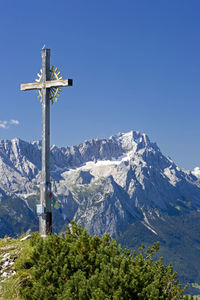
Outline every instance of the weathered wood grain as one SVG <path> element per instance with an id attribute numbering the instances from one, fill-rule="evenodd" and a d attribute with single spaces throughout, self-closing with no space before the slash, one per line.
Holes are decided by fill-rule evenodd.
<path id="1" fill-rule="evenodd" d="M 41 82 L 25 83 L 20 85 L 20 89 L 23 91 L 30 90 L 41 89 L 40 93 L 42 102 L 42 170 L 41 174 L 40 195 L 40 204 L 43 208 L 43 212 L 38 214 L 39 216 L 39 231 L 42 237 L 46 237 L 47 235 L 52 233 L 52 214 L 50 194 L 51 189 L 50 174 L 50 111 L 50 96 L 51 88 L 55 88 L 68 86 L 72 86 L 73 82 L 72 79 L 66 79 L 50 80 L 50 49 L 43 48 L 42 51 L 42 72 Z"/>
<path id="2" fill-rule="evenodd" d="M 25 90 L 41 89 L 43 88 L 60 87 L 68 86 L 72 86 L 73 82 L 72 79 L 66 79 L 62 80 L 55 80 L 42 82 L 37 82 L 21 84 L 20 87 L 20 89 L 24 91 Z"/>

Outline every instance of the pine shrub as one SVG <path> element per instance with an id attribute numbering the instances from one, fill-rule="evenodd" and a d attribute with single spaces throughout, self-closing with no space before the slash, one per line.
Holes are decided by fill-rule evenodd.
<path id="1" fill-rule="evenodd" d="M 42 239 L 38 233 L 33 233 L 30 241 L 32 249 L 27 257 L 19 259 L 16 265 L 16 269 L 19 282 L 19 291 L 21 299 L 39 300 L 64 299 L 99 300 L 114 299 L 112 300 L 129 299 L 153 300 L 158 299 L 184 299 L 183 294 L 184 289 L 179 285 L 171 265 L 167 266 L 163 265 L 162 258 L 155 262 L 152 255 L 158 250 L 158 244 L 154 244 L 152 248 L 145 251 L 144 247 L 141 248 L 139 253 L 130 253 L 128 249 L 123 250 L 107 233 L 101 238 L 97 236 L 90 237 L 88 233 L 79 226 L 73 223 L 73 234 L 69 230 L 61 236 L 55 234 Z"/>

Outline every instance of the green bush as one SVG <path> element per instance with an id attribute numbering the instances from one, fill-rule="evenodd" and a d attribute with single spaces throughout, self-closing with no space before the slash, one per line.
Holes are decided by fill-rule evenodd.
<path id="1" fill-rule="evenodd" d="M 136 253 L 131 254 L 127 249 L 123 250 L 107 233 L 101 238 L 97 236 L 91 237 L 85 230 L 73 223 L 73 233 L 70 234 L 69 228 L 65 235 L 59 236 L 55 234 L 43 240 L 38 233 L 33 233 L 30 241 L 32 250 L 28 256 L 20 258 L 16 265 L 17 276 L 19 283 L 19 291 L 21 299 L 40 299 L 44 300 L 56 299 L 60 300 L 67 299 L 79 299 L 83 300 L 94 299 L 112 299 L 116 300 L 121 299 L 153 299 L 183 299 L 182 295 L 184 290 L 177 282 L 175 273 L 173 273 L 172 266 L 164 266 L 161 259 L 154 262 L 152 256 L 158 249 L 158 244 L 154 244 L 152 249 L 148 249 L 145 254 L 143 247 L 139 250 L 142 251 L 136 255 Z"/>

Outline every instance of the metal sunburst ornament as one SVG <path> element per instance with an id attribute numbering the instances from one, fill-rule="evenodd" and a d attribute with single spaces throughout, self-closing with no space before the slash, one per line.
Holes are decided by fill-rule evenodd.
<path id="1" fill-rule="evenodd" d="M 50 100 L 53 105 L 54 101 L 57 102 L 59 95 L 60 97 L 60 92 L 63 90 L 59 87 L 51 87 L 50 90 Z M 62 78 L 63 77 L 58 75 L 60 75 L 60 71 L 58 71 L 57 67 L 52 66 L 50 70 L 50 80 L 61 80 Z M 42 80 L 42 70 L 41 68 L 40 73 L 37 74 L 38 78 L 35 79 L 36 82 L 41 82 Z M 37 89 L 36 93 L 39 95 L 37 96 L 40 100 L 41 103 L 42 101 L 42 96 L 41 89 Z"/>

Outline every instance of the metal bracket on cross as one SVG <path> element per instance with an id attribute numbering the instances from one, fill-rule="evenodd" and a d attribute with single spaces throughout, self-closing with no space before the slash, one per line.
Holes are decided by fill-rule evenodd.
<path id="1" fill-rule="evenodd" d="M 50 90 L 50 95 L 49 99 L 53 105 L 54 101 L 57 102 L 59 95 L 60 97 L 60 92 L 62 92 L 62 89 L 59 87 L 51 87 Z M 58 71 L 57 67 L 52 66 L 50 69 L 50 79 L 51 81 L 56 80 L 62 80 L 62 76 L 60 76 L 60 71 Z M 37 74 L 38 78 L 35 79 L 36 82 L 42 82 L 42 70 L 41 68 L 40 73 Z M 40 100 L 41 103 L 42 101 L 42 94 L 41 89 L 36 90 L 36 92 L 39 95 L 37 96 Z"/>
<path id="2" fill-rule="evenodd" d="M 73 84 L 73 80 L 71 79 L 62 79 L 62 76 L 60 76 L 60 71 L 58 71 L 57 67 L 52 66 L 48 71 L 49 73 L 49 80 L 44 81 L 43 77 L 43 73 L 41 68 L 40 73 L 37 74 L 38 77 L 36 78 L 34 83 L 31 83 L 21 84 L 21 90 L 31 90 L 35 89 L 41 102 L 43 101 L 42 90 L 43 89 L 49 89 L 50 93 L 48 99 L 52 104 L 57 101 L 61 91 L 62 91 L 61 87 L 70 86 L 74 85 Z"/>

